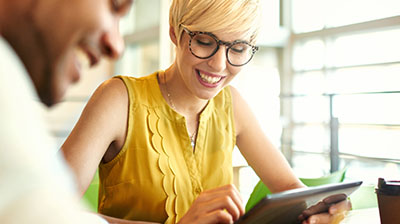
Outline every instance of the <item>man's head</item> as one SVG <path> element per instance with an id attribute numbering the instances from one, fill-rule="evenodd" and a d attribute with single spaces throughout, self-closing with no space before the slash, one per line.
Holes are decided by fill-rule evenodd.
<path id="1" fill-rule="evenodd" d="M 96 65 L 102 56 L 108 56 L 115 59 L 123 52 L 124 45 L 118 29 L 118 24 L 121 17 L 129 10 L 132 0 L 30 0 L 18 1 L 0 0 L 0 4 L 7 16 L 7 22 L 0 22 L 1 34 L 13 47 L 25 65 L 38 93 L 41 100 L 48 106 L 60 101 L 69 85 L 79 80 L 80 74 L 80 65 L 76 56 L 77 51 L 83 52 L 88 58 L 91 65 Z"/>

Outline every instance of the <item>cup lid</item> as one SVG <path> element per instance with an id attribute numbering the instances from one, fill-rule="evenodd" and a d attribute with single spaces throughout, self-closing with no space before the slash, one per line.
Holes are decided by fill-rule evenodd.
<path id="1" fill-rule="evenodd" d="M 378 180 L 378 184 L 377 193 L 385 194 L 390 195 L 400 195 L 400 181 L 398 180 L 386 180 L 383 178 L 379 178 Z"/>

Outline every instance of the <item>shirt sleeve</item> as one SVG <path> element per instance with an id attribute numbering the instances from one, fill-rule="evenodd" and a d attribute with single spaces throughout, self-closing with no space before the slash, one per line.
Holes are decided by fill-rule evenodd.
<path id="1" fill-rule="evenodd" d="M 21 63 L 10 47 L 0 36 L 0 223 L 12 224 L 16 223 L 47 224 L 108 223 L 97 215 L 85 211 L 76 192 L 72 175 L 62 157 L 57 151 L 55 144 L 47 131 L 38 107 L 39 103 L 32 84 Z"/>

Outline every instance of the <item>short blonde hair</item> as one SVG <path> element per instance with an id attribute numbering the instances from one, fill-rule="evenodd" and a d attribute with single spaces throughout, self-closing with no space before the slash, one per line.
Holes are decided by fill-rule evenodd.
<path id="1" fill-rule="evenodd" d="M 251 43 L 255 43 L 260 25 L 260 11 L 259 0 L 172 0 L 170 11 L 169 20 L 170 24 L 174 29 L 178 42 L 181 38 L 182 33 L 184 28 L 194 31 L 215 32 L 222 31 L 226 33 L 237 33 L 239 32 L 247 34 L 245 36 Z"/>

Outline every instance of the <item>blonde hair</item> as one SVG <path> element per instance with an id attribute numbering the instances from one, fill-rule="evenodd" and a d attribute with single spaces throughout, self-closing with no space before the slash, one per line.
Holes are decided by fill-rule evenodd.
<path id="1" fill-rule="evenodd" d="M 194 31 L 215 32 L 222 31 L 226 33 L 244 33 L 246 38 L 253 44 L 256 40 L 256 39 L 260 25 L 260 11 L 259 0 L 172 0 L 169 19 L 170 24 L 174 29 L 178 42 L 181 38 L 182 33 L 184 28 Z"/>

